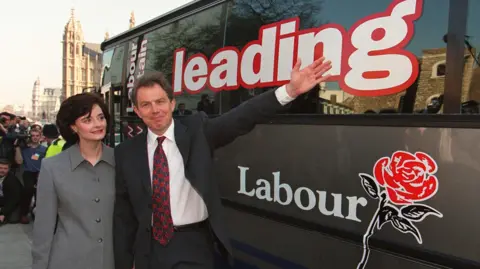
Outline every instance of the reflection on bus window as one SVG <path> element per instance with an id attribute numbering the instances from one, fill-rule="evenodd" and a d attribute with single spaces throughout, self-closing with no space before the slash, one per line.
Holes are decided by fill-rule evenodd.
<path id="1" fill-rule="evenodd" d="M 344 90 L 339 82 L 340 78 L 320 85 L 315 89 L 294 101 L 292 106 L 287 113 L 320 114 L 405 113 L 442 113 L 442 107 L 445 77 L 446 44 L 442 38 L 447 31 L 449 0 L 423 0 L 423 13 L 414 23 L 414 34 L 404 49 L 416 56 L 418 75 L 414 81 L 409 87 L 403 88 L 401 92 L 379 96 L 357 96 Z M 322 27 L 334 31 L 339 24 L 347 33 L 353 26 L 371 15 L 387 11 L 394 1 L 376 0 L 366 0 L 362 1 L 352 0 L 339 1 L 335 0 L 275 1 L 240 0 L 231 2 L 226 33 L 226 46 L 234 46 L 241 49 L 250 42 L 258 39 L 260 26 L 295 17 L 299 18 L 299 30 Z M 229 96 L 228 101 L 222 104 L 222 108 L 232 108 L 252 97 L 252 90 L 242 89 L 226 92 Z M 349 35 L 343 34 L 338 40 L 337 44 L 330 39 L 323 42 L 324 51 L 332 46 L 343 47 L 342 42 L 351 42 Z M 344 49 L 341 55 L 343 63 L 342 69 L 349 69 L 348 60 L 349 54 Z M 254 90 L 254 95 L 262 92 L 268 88 Z M 465 66 L 471 65 L 470 59 Z M 346 70 L 342 70 L 341 78 Z"/>
<path id="2" fill-rule="evenodd" d="M 480 18 L 477 14 L 477 11 L 480 10 L 480 1 L 469 1 L 469 4 L 467 20 L 467 32 L 464 43 L 465 43 L 465 63 L 463 84 L 462 91 L 462 99 L 461 114 L 479 114 L 480 108 L 479 104 L 480 100 L 480 55 L 478 51 L 480 47 Z"/>
<path id="3" fill-rule="evenodd" d="M 213 115 L 224 113 L 257 95 L 277 87 L 287 80 L 287 68 L 294 55 L 300 55 L 307 63 L 310 58 L 326 55 L 334 63 L 333 78 L 296 99 L 284 114 L 379 114 L 391 113 L 438 114 L 443 113 L 443 98 L 446 75 L 447 44 L 442 37 L 447 33 L 449 0 L 398 1 L 390 0 L 314 0 L 292 1 L 236 0 L 216 5 L 146 33 L 142 38 L 147 41 L 145 72 L 162 71 L 175 89 L 181 89 L 176 96 L 177 102 L 186 110 L 196 113 L 200 111 Z M 475 77 L 480 77 L 475 58 L 478 40 L 471 38 L 465 49 L 464 84 L 462 88 L 462 101 L 480 100 L 480 84 Z M 185 69 L 196 71 L 204 58 L 208 62 L 221 51 L 228 53 L 235 60 L 229 68 L 236 69 L 216 76 L 226 81 L 226 74 L 230 73 L 228 84 L 211 84 L 212 65 L 208 65 L 206 74 L 185 76 Z M 262 76 L 257 83 L 242 81 L 242 61 L 243 50 L 257 43 L 253 50 L 262 51 L 247 62 L 251 66 L 250 76 Z M 269 43 L 269 50 L 263 50 L 262 32 L 274 22 L 279 34 L 268 37 L 279 39 Z M 469 36 L 479 36 L 476 16 L 469 14 Z M 383 19 L 396 20 L 393 24 L 374 22 L 375 29 L 366 29 L 365 21 L 377 19 L 380 13 Z M 178 51 L 182 51 L 184 61 L 177 65 L 174 60 Z M 470 13 L 480 8 L 478 1 L 470 1 Z M 393 9 L 397 12 L 413 12 L 399 17 L 392 16 Z M 401 3 L 408 3 L 409 8 L 393 8 Z M 463 104 L 471 108 L 473 102 Z M 391 48 L 400 45 L 395 52 Z M 261 53 L 275 55 L 267 57 Z"/>
<path id="4" fill-rule="evenodd" d="M 111 75 L 110 70 L 111 66 L 111 62 L 113 55 L 113 49 L 106 50 L 108 51 L 103 52 L 102 67 L 101 84 L 102 86 L 107 84 L 111 82 Z"/>
<path id="5" fill-rule="evenodd" d="M 153 31 L 145 35 L 144 39 L 148 40 L 145 72 L 154 70 L 163 72 L 169 81 L 172 82 L 173 66 L 173 59 L 174 51 L 180 48 L 185 48 L 187 58 L 194 54 L 201 53 L 209 58 L 214 52 L 222 47 L 223 43 L 224 22 L 226 9 L 224 8 L 225 4 L 221 4 L 195 14 Z M 207 95 L 212 105 L 207 107 L 209 114 L 219 114 L 219 108 L 218 103 L 213 101 L 220 98 L 220 94 L 212 91 L 207 86 L 199 92 L 193 93 L 186 91 L 175 97 L 177 102 L 183 104 L 185 108 L 193 112 L 198 112 L 198 108 L 202 109 L 202 105 L 199 106 L 205 99 L 204 95 Z"/>
<path id="6" fill-rule="evenodd" d="M 190 115 L 192 114 L 192 112 L 191 110 L 186 108 L 186 104 L 184 103 L 177 103 L 177 107 L 175 111 L 174 109 L 173 115 L 179 116 Z"/>
<path id="7" fill-rule="evenodd" d="M 111 49 L 103 53 L 103 57 L 102 76 L 102 86 L 110 83 L 113 85 L 117 85 L 121 84 L 122 74 L 123 69 L 124 49 L 123 45 L 113 49 Z"/>

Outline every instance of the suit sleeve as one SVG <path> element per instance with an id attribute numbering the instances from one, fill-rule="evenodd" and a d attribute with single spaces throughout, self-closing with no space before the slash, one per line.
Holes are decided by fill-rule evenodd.
<path id="1" fill-rule="evenodd" d="M 277 113 L 289 107 L 288 103 L 293 100 L 286 95 L 285 85 L 277 89 L 265 92 L 241 104 L 237 107 L 218 117 L 209 119 L 204 117 L 206 135 L 212 148 L 215 149 L 231 143 L 235 138 L 246 134 L 254 128 L 256 124 L 265 123 Z"/>
<path id="2" fill-rule="evenodd" d="M 56 222 L 57 216 L 57 194 L 55 189 L 52 170 L 48 165 L 48 162 L 44 162 L 41 168 L 38 181 L 37 188 L 36 218 L 35 219 L 33 229 L 33 235 L 32 256 L 33 260 L 32 269 L 47 269 L 49 264 L 49 260 Z"/>
<path id="3" fill-rule="evenodd" d="M 22 191 L 23 187 L 20 181 L 17 177 L 12 174 L 10 179 L 8 191 L 10 192 L 8 195 L 9 199 L 6 202 L 5 206 L 1 209 L 2 215 L 9 217 L 19 205 L 22 194 Z"/>
<path id="4" fill-rule="evenodd" d="M 118 269 L 131 269 L 134 261 L 133 246 L 136 232 L 138 227 L 138 223 L 134 215 L 133 207 L 132 207 L 126 186 L 122 167 L 121 154 L 118 147 L 115 150 L 116 174 L 115 178 L 116 194 L 114 210 L 114 225 L 113 229 L 114 235 L 114 246 L 115 268 Z"/>

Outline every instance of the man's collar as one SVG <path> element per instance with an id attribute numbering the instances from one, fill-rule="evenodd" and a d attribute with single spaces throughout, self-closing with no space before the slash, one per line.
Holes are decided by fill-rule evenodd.
<path id="1" fill-rule="evenodd" d="M 169 140 L 173 142 L 175 142 L 174 128 L 174 121 L 172 118 L 171 124 L 163 135 L 164 136 Z M 154 133 L 148 127 L 147 140 L 148 144 L 155 143 L 155 142 L 159 136 Z"/>
<path id="2" fill-rule="evenodd" d="M 79 148 L 78 143 L 76 143 L 67 149 L 68 152 L 70 156 L 71 168 L 72 171 L 76 169 L 79 165 L 85 161 L 86 161 L 84 157 L 82 155 Z M 111 165 L 111 166 L 115 166 L 115 163 L 113 154 L 106 154 L 106 151 L 109 150 L 107 146 L 102 143 L 102 154 L 99 161 L 104 161 Z"/>

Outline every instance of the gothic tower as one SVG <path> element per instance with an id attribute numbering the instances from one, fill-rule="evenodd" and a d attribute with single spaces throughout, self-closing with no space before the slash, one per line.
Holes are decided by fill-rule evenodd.
<path id="1" fill-rule="evenodd" d="M 43 91 L 39 78 L 37 78 L 37 79 L 34 83 L 34 85 L 32 91 L 32 116 L 35 120 L 36 119 L 40 116 L 39 113 L 40 99 L 40 95 Z"/>
<path id="2" fill-rule="evenodd" d="M 130 18 L 129 23 L 130 21 L 129 29 L 131 29 L 135 27 L 135 18 L 134 11 L 132 11 L 130 15 Z"/>
<path id="3" fill-rule="evenodd" d="M 70 18 L 65 27 L 62 44 L 63 42 L 63 80 L 62 84 L 63 92 L 63 96 L 67 98 L 73 95 L 78 94 L 86 90 L 96 89 L 99 85 L 100 81 L 101 59 L 101 52 L 99 44 L 89 43 L 85 42 L 83 32 L 80 21 L 76 20 L 74 9 L 72 9 Z"/>

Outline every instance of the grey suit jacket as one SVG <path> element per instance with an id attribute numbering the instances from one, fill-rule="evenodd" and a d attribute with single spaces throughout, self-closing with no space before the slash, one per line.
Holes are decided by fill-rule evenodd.
<path id="1" fill-rule="evenodd" d="M 33 231 L 33 246 L 32 250 L 33 260 L 33 269 L 114 269 L 113 244 L 112 226 L 115 189 L 114 177 L 115 173 L 115 166 L 113 149 L 104 145 L 101 160 L 94 166 L 84 160 L 77 145 L 73 145 L 68 149 L 57 155 L 43 160 L 38 182 L 37 192 L 36 215 Z M 55 231 L 58 216 L 58 224 Z"/>

